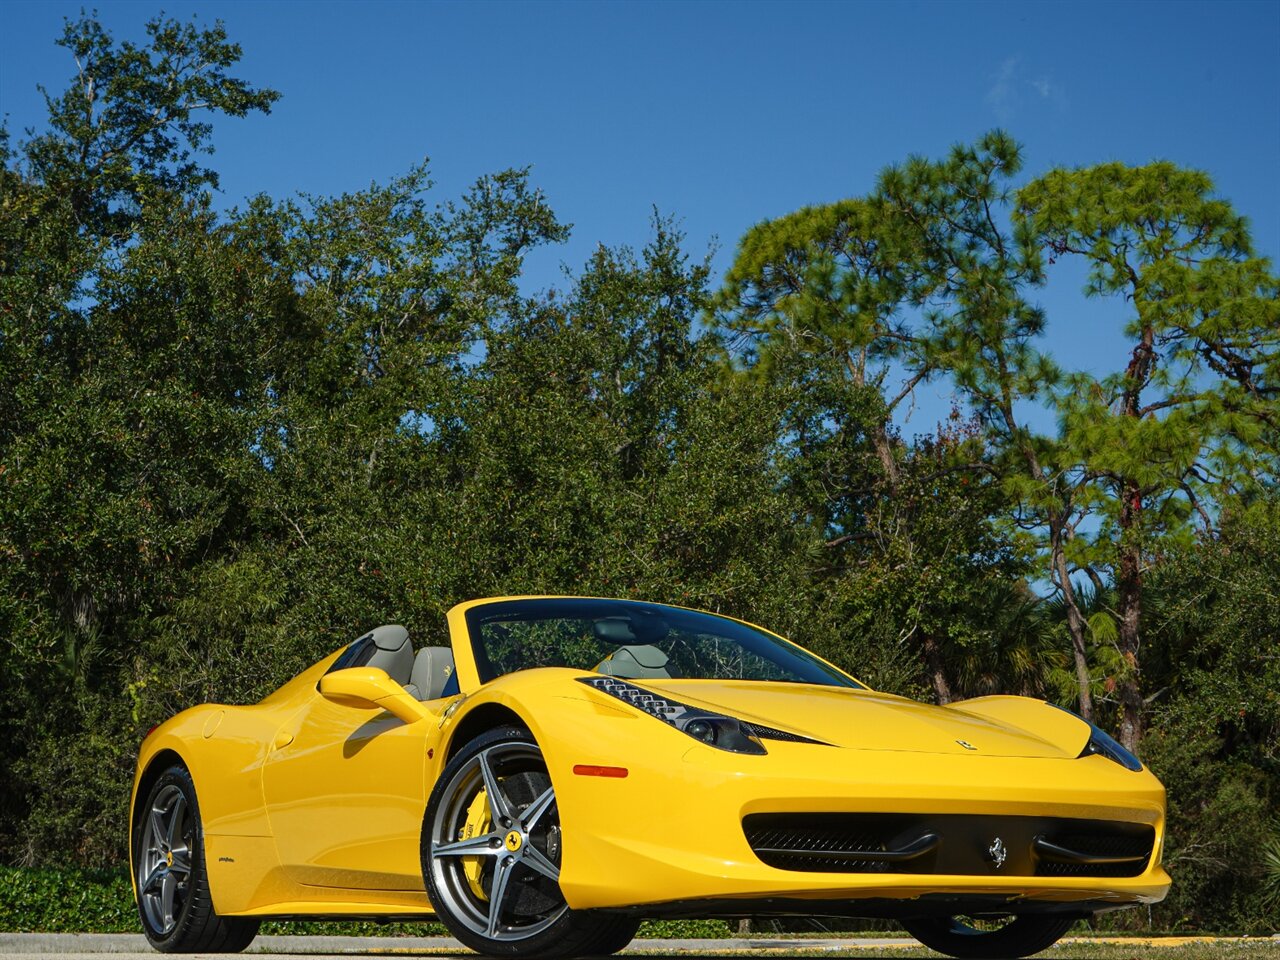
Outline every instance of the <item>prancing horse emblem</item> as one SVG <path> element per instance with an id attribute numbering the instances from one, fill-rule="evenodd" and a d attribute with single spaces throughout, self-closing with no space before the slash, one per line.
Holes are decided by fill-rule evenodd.
<path id="1" fill-rule="evenodd" d="M 962 747 L 967 750 L 972 751 L 978 749 L 970 743 L 966 741 L 958 738 L 955 742 Z"/>
<path id="2" fill-rule="evenodd" d="M 990 860 L 994 862 L 996 868 L 1000 869 L 1007 860 L 1007 850 L 1001 838 L 997 837 L 988 849 L 987 853 Z"/>

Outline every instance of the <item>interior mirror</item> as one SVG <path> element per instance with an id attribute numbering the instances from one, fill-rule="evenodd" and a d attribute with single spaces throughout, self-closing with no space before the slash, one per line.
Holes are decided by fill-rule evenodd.
<path id="1" fill-rule="evenodd" d="M 322 677 L 319 684 L 319 693 L 331 702 L 360 709 L 385 709 L 406 723 L 414 723 L 428 716 L 429 712 L 401 686 L 393 681 L 384 670 L 372 667 L 352 667 L 331 672 Z"/>

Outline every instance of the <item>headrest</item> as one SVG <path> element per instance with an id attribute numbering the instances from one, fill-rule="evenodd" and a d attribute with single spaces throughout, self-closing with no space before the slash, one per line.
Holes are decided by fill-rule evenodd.
<path id="1" fill-rule="evenodd" d="M 375 648 L 371 657 L 367 661 L 365 665 L 382 669 L 397 683 L 403 685 L 409 682 L 413 661 L 413 655 L 407 631 L 402 625 L 383 625 L 375 629 L 365 636 L 372 640 Z"/>
<path id="2" fill-rule="evenodd" d="M 454 660 L 451 647 L 424 647 L 419 650 L 414 661 L 409 685 L 419 700 L 432 700 L 441 697 L 445 687 L 454 671 Z"/>
<path id="3" fill-rule="evenodd" d="M 408 632 L 402 625 L 384 625 L 376 628 L 367 635 L 380 650 L 394 651 L 399 649 L 408 641 Z"/>
<path id="4" fill-rule="evenodd" d="M 635 679 L 649 678 L 656 679 L 665 679 L 671 677 L 666 668 L 669 657 L 660 649 L 650 645 L 628 645 L 620 647 L 596 668 L 603 675 Z"/>

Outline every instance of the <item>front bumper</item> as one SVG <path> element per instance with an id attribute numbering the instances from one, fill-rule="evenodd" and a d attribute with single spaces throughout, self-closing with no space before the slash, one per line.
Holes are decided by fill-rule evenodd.
<path id="1" fill-rule="evenodd" d="M 1075 911 L 1082 914 L 1164 899 L 1171 882 L 1160 864 L 1164 830 L 1165 791 L 1149 771 L 1131 772 L 1100 756 L 1071 760 L 877 751 L 769 741 L 767 757 L 742 756 L 689 742 L 686 736 L 643 717 L 634 718 L 584 703 L 585 714 L 547 745 L 564 832 L 560 886 L 573 909 L 634 908 L 649 915 L 810 912 L 902 916 L 1009 905 L 1017 912 Z M 900 813 L 1068 818 L 1150 825 L 1156 835 L 1150 859 L 1138 875 L 1122 877 L 1005 875 L 993 864 L 985 874 L 839 873 L 783 869 L 766 865 L 750 847 L 743 829 L 743 817 L 758 813 Z M 574 775 L 574 765 L 627 766 L 626 779 Z"/>

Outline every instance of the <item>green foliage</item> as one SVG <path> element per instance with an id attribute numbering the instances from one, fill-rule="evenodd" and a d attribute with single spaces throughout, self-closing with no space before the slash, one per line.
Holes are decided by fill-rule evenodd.
<path id="1" fill-rule="evenodd" d="M 809 418 L 789 422 L 804 469 L 817 471 L 832 539 L 848 542 L 871 509 L 845 491 L 868 489 L 866 466 L 830 458 L 833 439 L 850 449 L 856 423 L 880 461 L 884 490 L 897 500 L 899 479 L 889 416 L 922 380 L 946 375 L 981 428 L 988 446 L 978 459 L 999 482 L 1010 509 L 995 506 L 1036 550 L 1039 575 L 1060 594 L 1081 712 L 1093 715 L 1095 653 L 1109 651 L 1105 698 L 1115 700 L 1122 740 L 1134 747 L 1145 716 L 1139 651 L 1144 569 L 1158 548 L 1191 535 L 1193 518 L 1210 527 L 1221 499 L 1274 474 L 1275 372 L 1280 352 L 1280 286 L 1269 262 L 1252 254 L 1246 221 L 1215 194 L 1208 176 L 1163 162 L 1136 169 L 1113 163 L 1077 170 L 1055 170 L 1015 190 L 1023 159 L 1017 142 L 997 130 L 937 161 L 918 157 L 885 170 L 871 194 L 797 212 L 753 228 L 743 240 L 718 304 L 726 333 L 737 338 L 739 362 L 748 370 L 804 389 L 812 401 Z M 1090 268 L 1087 296 L 1121 296 L 1134 312 L 1124 331 L 1133 346 L 1105 376 L 1061 370 L 1038 344 L 1048 319 L 1033 300 L 1051 265 L 1062 256 L 1082 256 Z M 1114 641 L 1100 644 L 1076 594 L 1077 578 L 1111 579 L 1114 592 Z M 1032 430 L 1025 415 L 1030 404 L 1045 405 L 1059 425 L 1056 433 Z M 942 654 L 937 636 L 925 631 L 918 646 L 926 661 Z M 945 700 L 947 684 L 933 667 L 935 693 Z M 885 390 L 894 373 L 903 376 L 901 389 Z M 921 540 L 905 534 L 914 556 Z"/>
<path id="2" fill-rule="evenodd" d="M 985 691 L 1000 683 L 990 669 L 1006 636 L 996 637 L 990 627 L 1001 621 L 987 600 L 1005 594 L 1026 568 L 1022 547 L 992 522 L 1010 506 L 996 482 L 985 443 L 958 417 L 910 447 L 897 435 L 892 418 L 916 386 L 939 371 L 941 354 L 927 333 L 932 314 L 921 314 L 923 300 L 932 295 L 926 258 L 916 227 L 922 216 L 897 209 L 891 192 L 801 210 L 755 227 L 744 237 L 715 306 L 745 378 L 760 379 L 789 402 L 781 426 L 785 475 L 822 557 L 813 568 L 821 577 L 838 634 L 818 645 L 832 658 L 875 682 L 916 691 L 928 687 L 944 703 L 962 691 Z M 959 170 L 971 171 L 976 161 L 967 155 L 942 174 L 921 161 L 909 165 L 911 182 L 945 192 L 974 187 L 947 178 Z M 901 662 L 903 651 L 919 653 L 916 665 Z M 954 257 L 969 252 L 957 241 Z"/>
<path id="3" fill-rule="evenodd" d="M 54 933 L 142 933 L 128 875 L 125 870 L 29 869 L 0 866 L 0 931 Z M 260 930 L 265 935 L 395 936 L 436 937 L 449 935 L 443 925 L 435 921 L 380 923 L 365 921 L 269 921 Z M 643 938 L 725 938 L 733 935 L 727 922 L 720 920 L 696 920 L 688 921 L 645 921 L 638 935 Z"/>
<path id="4" fill-rule="evenodd" d="M 1261 889 L 1260 902 L 1265 915 L 1275 915 L 1280 909 L 1280 821 L 1273 820 L 1270 833 L 1264 842 L 1262 849 L 1263 871 L 1264 875 Z"/>
<path id="5" fill-rule="evenodd" d="M 1280 344 L 1280 289 L 1267 261 L 1253 255 L 1246 221 L 1214 193 L 1209 176 L 1161 162 L 1136 169 L 1113 163 L 1075 171 L 1054 170 L 1020 190 L 1015 219 L 1043 242 L 1052 257 L 1080 256 L 1089 264 L 1088 296 L 1122 296 L 1134 310 L 1125 331 L 1135 346 L 1123 368 L 1101 378 L 1072 374 L 1056 401 L 1068 443 L 1087 469 L 1112 495 L 1098 501 L 1104 520 L 1098 542 L 1165 540 L 1185 523 L 1192 510 L 1249 480 L 1238 468 L 1254 454 L 1264 425 L 1272 414 L 1276 385 L 1266 373 Z M 1128 485 L 1145 503 L 1139 527 L 1123 528 L 1121 490 Z M 1116 565 L 1103 551 L 1103 563 Z"/>
<path id="6" fill-rule="evenodd" d="M 30 176 L 66 198 L 84 229 L 120 239 L 153 192 L 190 192 L 217 185 L 217 172 L 200 166 L 191 155 L 210 151 L 211 123 L 200 118 L 203 110 L 240 118 L 253 111 L 267 111 L 280 94 L 270 90 L 257 90 L 226 72 L 241 58 L 240 45 L 229 42 L 221 22 L 210 29 L 157 16 L 146 24 L 148 45 L 140 47 L 126 40 L 118 45 L 95 18 L 83 15 L 67 22 L 58 44 L 72 53 L 77 70 L 66 91 L 57 97 L 44 92 L 49 117 L 48 130 L 25 145 Z"/>
<path id="7" fill-rule="evenodd" d="M 829 639 L 816 641 L 820 650 L 876 686 L 949 700 L 1010 689 L 1038 694 L 1040 664 L 1024 648 L 1035 632 L 1034 600 L 1020 583 L 1028 565 L 1019 547 L 1004 535 L 992 518 L 1008 505 L 987 471 L 969 469 L 985 452 L 970 426 L 955 418 L 933 437 L 918 438 L 913 449 L 895 449 L 896 480 L 889 484 L 877 470 L 838 530 L 829 528 L 821 547 L 823 565 L 815 568 L 835 620 Z M 805 456 L 806 466 L 821 462 L 820 454 Z M 822 486 L 830 491 L 837 481 L 833 478 Z"/>
<path id="8" fill-rule="evenodd" d="M 1276 625 L 1280 620 L 1280 598 L 1274 586 L 1280 576 L 1280 502 L 1273 496 L 1230 507 L 1215 538 L 1179 546 L 1168 554 L 1152 576 L 1153 598 L 1146 665 L 1148 675 L 1166 692 L 1155 711 L 1142 754 L 1169 787 L 1169 842 L 1166 857 L 1176 881 L 1170 899 L 1157 910 L 1169 923 L 1190 927 L 1265 929 L 1274 917 L 1274 865 L 1267 858 L 1275 852 L 1274 812 L 1280 799 L 1280 659 L 1277 655 Z"/>
<path id="9" fill-rule="evenodd" d="M 68 933 L 94 932 L 107 933 L 141 933 L 141 928 L 127 873 L 121 869 L 99 870 L 65 870 L 0 867 L 0 930 L 22 932 Z"/>
<path id="10" fill-rule="evenodd" d="M 660 921 L 650 920 L 642 922 L 637 936 L 642 939 L 670 938 L 675 939 L 693 938 L 724 939 L 736 936 L 736 930 L 728 921 L 710 919 L 706 920 L 674 920 Z"/>

